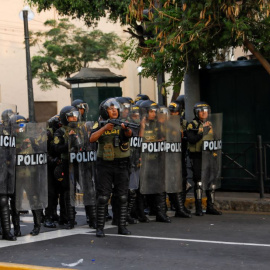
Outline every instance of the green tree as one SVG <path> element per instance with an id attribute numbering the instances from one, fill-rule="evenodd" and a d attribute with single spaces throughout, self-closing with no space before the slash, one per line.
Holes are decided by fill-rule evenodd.
<path id="1" fill-rule="evenodd" d="M 245 44 L 249 49 L 253 48 L 268 58 L 270 49 L 270 23 L 269 18 L 270 0 L 264 0 L 189 0 L 118 0 L 114 1 L 100 0 L 87 1 L 83 0 L 28 0 L 28 3 L 38 6 L 39 10 L 47 10 L 54 6 L 61 15 L 68 15 L 82 19 L 89 25 L 96 23 L 101 18 L 109 14 L 109 20 L 115 22 L 119 19 L 122 24 L 128 26 L 126 31 L 130 33 L 132 38 L 130 47 L 126 49 L 122 56 L 124 60 L 130 59 L 135 61 L 142 58 L 143 76 L 156 78 L 159 73 L 166 72 L 172 74 L 171 79 L 168 83 L 174 85 L 175 95 L 179 93 L 181 83 L 187 70 L 196 69 L 214 61 L 219 49 L 241 46 Z M 148 32 L 152 32 L 151 36 L 139 35 L 137 31 L 139 24 L 147 28 Z"/>
<path id="2" fill-rule="evenodd" d="M 69 89 L 70 85 L 64 81 L 65 78 L 69 78 L 71 74 L 77 72 L 83 67 L 89 67 L 90 63 L 103 61 L 107 65 L 120 68 L 119 60 L 114 56 L 118 55 L 123 49 L 123 45 L 119 37 L 114 33 L 104 33 L 99 30 L 87 31 L 76 27 L 66 19 L 62 19 L 58 21 L 54 20 L 49 20 L 44 23 L 45 26 L 49 27 L 48 31 L 31 33 L 31 46 L 39 45 L 40 49 L 37 55 L 32 57 L 31 61 L 33 78 L 37 78 L 40 86 L 42 90 L 47 90 L 55 86 L 57 87 L 61 85 Z"/>
<path id="3" fill-rule="evenodd" d="M 137 47 L 133 55 L 135 57 L 142 57 L 145 75 L 149 76 L 163 71 L 172 74 L 170 82 L 177 88 L 182 81 L 187 70 L 197 69 L 199 66 L 203 67 L 215 60 L 219 50 L 228 47 L 236 47 L 246 45 L 248 49 L 252 49 L 252 43 L 255 49 L 266 57 L 270 57 L 270 1 L 264 0 L 245 0 L 241 1 L 229 0 L 199 0 L 195 1 L 191 0 L 147 0 L 143 1 L 139 0 L 131 0 L 129 7 L 130 13 L 130 17 L 139 21 L 145 21 L 146 27 L 156 33 L 152 38 L 145 42 L 145 47 Z M 146 19 L 143 11 L 146 9 L 149 11 Z"/>

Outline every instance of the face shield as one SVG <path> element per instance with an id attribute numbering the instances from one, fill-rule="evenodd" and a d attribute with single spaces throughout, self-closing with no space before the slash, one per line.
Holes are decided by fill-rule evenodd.
<path id="1" fill-rule="evenodd" d="M 89 108 L 87 103 L 81 103 L 75 107 L 79 108 L 77 109 L 84 109 L 86 113 L 87 111 L 88 113 Z"/>
<path id="2" fill-rule="evenodd" d="M 110 110 L 115 109 L 119 109 L 120 111 L 120 104 L 115 100 L 117 99 L 112 98 L 110 99 L 108 99 L 103 105 L 103 106 L 106 110 L 108 109 Z"/>
<path id="3" fill-rule="evenodd" d="M 80 113 L 78 112 L 80 111 L 74 111 L 66 113 L 66 119 L 69 123 L 70 121 L 67 119 L 70 117 L 75 117 L 78 119 L 75 121 L 78 121 Z"/>

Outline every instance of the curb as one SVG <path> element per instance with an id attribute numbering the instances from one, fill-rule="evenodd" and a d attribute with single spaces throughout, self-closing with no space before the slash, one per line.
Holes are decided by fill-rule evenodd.
<path id="1" fill-rule="evenodd" d="M 12 270 L 10 269 L 19 270 L 69 270 L 75 270 L 77 269 L 69 268 L 60 268 L 48 267 L 33 265 L 20 264 L 10 263 L 0 263 L 0 270 Z"/>

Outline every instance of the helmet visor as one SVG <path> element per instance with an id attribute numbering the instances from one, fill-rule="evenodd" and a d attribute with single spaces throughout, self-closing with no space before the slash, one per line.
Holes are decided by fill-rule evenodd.
<path id="1" fill-rule="evenodd" d="M 120 109 L 120 105 L 119 104 L 116 100 L 117 99 L 111 98 L 107 100 L 103 105 L 104 108 L 107 109 Z"/>

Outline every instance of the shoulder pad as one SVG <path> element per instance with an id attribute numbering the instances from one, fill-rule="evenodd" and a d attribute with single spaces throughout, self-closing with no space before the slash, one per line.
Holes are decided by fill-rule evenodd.
<path id="1" fill-rule="evenodd" d="M 97 127 L 99 126 L 98 122 L 95 122 L 94 127 L 93 125 L 93 129 L 99 128 Z"/>

